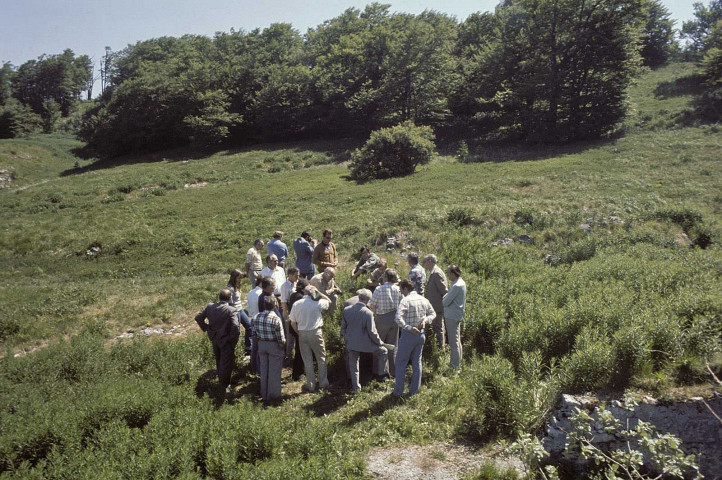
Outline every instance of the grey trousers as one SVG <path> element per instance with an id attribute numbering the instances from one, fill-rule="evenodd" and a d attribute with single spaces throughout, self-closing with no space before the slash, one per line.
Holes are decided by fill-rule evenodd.
<path id="1" fill-rule="evenodd" d="M 375 316 L 375 323 L 379 336 L 384 343 L 398 346 L 399 327 L 394 320 L 396 311 Z M 392 351 L 388 352 L 386 365 L 376 367 L 376 357 L 374 357 L 374 371 L 380 371 L 384 374 L 389 374 L 392 378 L 395 374 L 395 370 L 396 348 Z"/>
<path id="2" fill-rule="evenodd" d="M 450 349 L 450 367 L 458 370 L 462 356 L 462 348 L 460 336 L 461 324 L 461 320 L 453 320 L 446 318 L 445 321 L 446 328 Z"/>
<path id="3" fill-rule="evenodd" d="M 445 325 L 443 314 L 437 313 L 435 317 L 432 321 L 432 327 L 434 334 L 436 338 L 437 346 L 441 349 L 443 349 L 445 343 L 444 338 L 444 330 L 445 332 L 444 323 Z"/>
<path id="4" fill-rule="evenodd" d="M 316 387 L 316 377 L 314 370 L 313 358 L 315 357 L 318 367 L 318 385 L 321 389 L 328 387 L 329 383 L 327 376 L 327 369 L 325 347 L 322 330 L 323 329 L 319 328 L 315 330 L 299 330 L 299 344 L 305 370 L 307 388 L 313 391 Z"/>
<path id="5" fill-rule="evenodd" d="M 249 273 L 250 288 L 252 289 L 256 287 L 256 283 L 257 279 L 260 274 L 260 270 L 250 270 Z"/>
<path id="6" fill-rule="evenodd" d="M 362 352 L 351 350 L 347 350 L 348 369 L 352 386 L 352 391 L 360 391 L 359 374 L 359 357 Z M 373 356 L 374 374 L 378 376 L 384 375 L 387 361 L 388 350 L 384 347 L 379 347 L 376 351 L 370 352 Z"/>
<path id="7" fill-rule="evenodd" d="M 263 400 L 269 400 L 281 397 L 281 389 L 282 369 L 284 357 L 284 348 L 275 341 L 262 341 L 258 341 L 259 362 L 261 393 Z"/>

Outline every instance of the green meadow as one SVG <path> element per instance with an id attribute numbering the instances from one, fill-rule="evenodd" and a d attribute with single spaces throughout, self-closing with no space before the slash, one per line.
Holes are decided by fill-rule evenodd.
<path id="1" fill-rule="evenodd" d="M 74 156 L 83 144 L 69 137 L 48 135 L 0 141 L 0 168 L 10 170 L 13 180 L 0 191 L 0 343 L 4 353 L 0 375 L 0 468 L 3 478 L 337 478 L 365 476 L 363 457 L 373 447 L 454 439 L 480 444 L 538 430 L 560 393 L 632 391 L 672 397 L 688 389 L 706 389 L 706 363 L 719 374 L 722 367 L 722 254 L 722 136 L 717 125 L 697 125 L 684 119 L 695 88 L 692 64 L 674 64 L 645 74 L 629 91 L 630 114 L 618 137 L 592 143 L 561 146 L 470 144 L 470 157 L 463 163 L 455 159 L 456 144 L 442 144 L 434 161 L 407 177 L 359 184 L 348 180 L 347 155 L 361 143 L 354 139 L 262 145 L 210 153 L 182 150 L 94 162 Z M 225 399 L 216 394 L 210 343 L 193 324 L 193 316 L 226 285 L 230 269 L 241 268 L 252 240 L 282 229 L 288 247 L 303 229 L 310 229 L 316 239 L 324 228 L 332 228 L 342 260 L 338 281 L 348 296 L 355 251 L 366 243 L 406 274 L 405 253 L 437 253 L 442 264 L 459 263 L 470 292 L 463 326 L 464 368 L 458 376 L 444 373 L 449 356 L 427 344 L 421 393 L 401 403 L 391 402 L 389 384 L 369 383 L 358 396 L 345 395 L 338 313 L 326 320 L 325 332 L 333 386 L 331 392 L 300 395 L 300 383 L 287 380 L 281 405 L 263 407 L 256 382 L 240 357 L 233 380 L 235 394 Z M 137 327 L 188 324 L 189 335 L 171 340 L 156 338 L 114 341 L 116 335 Z M 400 247 L 386 252 L 386 238 L 397 237 Z M 37 347 L 34 353 L 16 357 L 16 352 Z"/>

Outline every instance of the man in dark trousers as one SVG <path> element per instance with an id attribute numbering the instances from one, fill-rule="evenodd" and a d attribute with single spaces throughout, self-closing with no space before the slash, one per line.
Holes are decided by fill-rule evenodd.
<path id="1" fill-rule="evenodd" d="M 219 302 L 209 304 L 195 316 L 195 320 L 203 331 L 207 333 L 212 343 L 213 351 L 216 361 L 216 370 L 221 388 L 225 389 L 225 393 L 231 393 L 230 384 L 231 373 L 235 360 L 235 348 L 240 336 L 240 327 L 234 307 L 230 304 L 231 298 L 231 290 L 224 289 L 219 292 Z"/>

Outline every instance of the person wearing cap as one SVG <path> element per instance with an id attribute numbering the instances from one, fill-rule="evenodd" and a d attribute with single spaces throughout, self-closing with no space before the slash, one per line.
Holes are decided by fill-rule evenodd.
<path id="1" fill-rule="evenodd" d="M 419 257 L 417 253 L 412 252 L 407 255 L 407 261 L 410 267 L 410 271 L 407 278 L 412 282 L 416 291 L 420 295 L 424 296 L 424 285 L 426 281 L 426 275 L 423 268 L 419 263 Z"/>
<path id="2" fill-rule="evenodd" d="M 283 232 L 279 231 L 275 231 L 273 235 L 273 239 L 269 241 L 266 247 L 268 255 L 275 255 L 278 260 L 278 266 L 285 270 L 286 260 L 289 254 L 288 248 L 284 242 L 282 242 Z"/>
<path id="3" fill-rule="evenodd" d="M 422 262 L 422 266 L 429 272 L 427 286 L 426 284 L 425 295 L 430 302 L 436 313 L 436 315 L 432 322 L 432 328 L 434 332 L 438 348 L 443 350 L 444 344 L 444 309 L 442 300 L 448 289 L 448 283 L 446 275 L 443 271 L 437 264 L 437 257 L 432 254 L 425 256 Z"/>
<path id="4" fill-rule="evenodd" d="M 315 275 L 315 267 L 313 263 L 313 255 L 316 242 L 307 231 L 303 231 L 301 236 L 294 240 L 293 246 L 296 256 L 296 266 L 299 270 L 300 276 L 301 278 L 310 279 Z"/>
<path id="5" fill-rule="evenodd" d="M 335 269 L 331 267 L 327 267 L 320 273 L 314 276 L 308 283 L 313 286 L 330 299 L 331 303 L 329 310 L 330 314 L 335 311 L 337 304 L 338 296 L 341 292 L 335 281 L 335 277 L 336 273 Z"/>
<path id="6" fill-rule="evenodd" d="M 275 254 L 271 254 L 266 257 L 267 266 L 262 269 L 259 275 L 272 278 L 275 283 L 275 287 L 274 294 L 279 298 L 281 294 L 280 288 L 286 282 L 286 275 L 284 269 L 278 265 L 278 259 Z"/>
<path id="7" fill-rule="evenodd" d="M 315 248 L 313 254 L 313 262 L 317 267 L 320 272 L 329 267 L 334 268 L 338 267 L 338 257 L 335 244 L 332 242 L 333 234 L 332 230 L 327 229 L 323 231 L 322 241 Z"/>
<path id="8" fill-rule="evenodd" d="M 462 355 L 462 349 L 460 337 L 461 323 L 465 311 L 466 295 L 466 285 L 464 281 L 461 277 L 461 271 L 458 265 L 452 264 L 447 269 L 447 273 L 451 282 L 448 292 L 444 295 L 443 300 L 445 323 L 447 333 L 450 347 L 450 367 L 453 369 L 459 369 Z"/>
<path id="9" fill-rule="evenodd" d="M 309 285 L 305 288 L 303 298 L 293 304 L 290 314 L 291 325 L 298 334 L 300 350 L 304 365 L 306 378 L 305 388 L 309 391 L 314 391 L 318 385 L 322 390 L 328 387 L 326 356 L 325 347 L 322 329 L 323 325 L 322 313 L 329 308 L 331 301 L 327 296 L 318 291 L 315 287 Z M 316 379 L 313 361 L 314 356 L 318 367 L 318 383 Z"/>
<path id="10" fill-rule="evenodd" d="M 249 279 L 251 288 L 254 288 L 257 283 L 256 278 L 259 274 L 263 266 L 261 253 L 260 252 L 264 245 L 263 239 L 258 238 L 254 241 L 254 245 L 247 251 L 245 262 L 245 270 Z"/>
<path id="11" fill-rule="evenodd" d="M 353 392 L 358 392 L 360 388 L 359 379 L 359 357 L 362 352 L 372 353 L 377 370 L 373 372 L 378 380 L 383 378 L 388 352 L 377 332 L 374 322 L 373 313 L 366 307 L 372 296 L 371 290 L 366 289 L 360 289 L 356 293 L 359 300 L 356 304 L 346 307 L 343 311 L 340 334 L 345 340 L 347 352 L 348 370 Z"/>
<path id="12" fill-rule="evenodd" d="M 396 284 L 399 279 L 396 270 L 392 269 L 387 269 L 384 274 L 385 283 L 374 290 L 373 294 L 368 306 L 375 316 L 375 324 L 379 335 L 381 339 L 385 344 L 396 345 L 398 344 L 399 329 L 395 321 L 396 312 L 402 297 L 401 291 Z M 384 369 L 389 376 L 395 376 L 395 366 L 396 350 L 391 350 L 388 355 L 388 366 L 384 365 Z"/>
<path id="13" fill-rule="evenodd" d="M 395 386 L 392 394 L 396 397 L 401 397 L 404 391 L 405 381 L 405 372 L 407 365 L 411 363 L 413 373 L 409 391 L 410 396 L 416 394 L 420 388 L 422 371 L 422 356 L 425 339 L 425 325 L 433 320 L 436 314 L 429 301 L 417 292 L 413 283 L 409 279 L 400 281 L 399 288 L 403 296 L 399 304 L 395 318 L 396 323 L 402 331 L 397 351 L 395 367 Z"/>
<path id="14" fill-rule="evenodd" d="M 240 329 L 236 309 L 230 304 L 232 295 L 230 289 L 224 289 L 219 292 L 219 302 L 209 304 L 195 316 L 195 320 L 203 332 L 206 332 L 212 344 L 213 352 L 216 362 L 216 372 L 221 388 L 227 393 L 231 393 L 230 382 L 232 370 L 235 360 L 235 348 L 240 336 Z"/>

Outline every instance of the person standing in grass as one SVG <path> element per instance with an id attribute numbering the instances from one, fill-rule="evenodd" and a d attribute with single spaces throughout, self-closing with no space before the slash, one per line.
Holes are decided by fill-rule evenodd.
<path id="1" fill-rule="evenodd" d="M 253 327 L 258 343 L 260 384 L 261 396 L 265 402 L 281 397 L 282 371 L 286 341 L 282 321 L 274 312 L 276 308 L 276 300 L 274 296 L 265 296 L 264 301 L 264 311 L 255 316 L 253 320 Z"/>
<path id="2" fill-rule="evenodd" d="M 285 243 L 281 240 L 283 236 L 283 232 L 279 231 L 275 231 L 273 235 L 273 239 L 269 241 L 266 248 L 269 255 L 276 255 L 278 262 L 278 266 L 285 270 L 285 263 L 289 253 L 288 249 Z"/>
<path id="3" fill-rule="evenodd" d="M 238 310 L 237 311 L 238 320 L 244 329 L 244 349 L 247 353 L 251 351 L 251 345 L 250 341 L 251 335 L 251 323 L 250 319 L 242 307 L 241 288 L 241 282 L 242 272 L 238 269 L 234 269 L 231 273 L 227 287 L 231 292 L 231 305 Z"/>
<path id="4" fill-rule="evenodd" d="M 302 357 L 300 351 L 300 344 L 297 331 L 292 326 L 289 330 L 290 338 L 287 336 L 287 343 L 294 342 L 295 346 L 292 363 L 292 379 L 295 381 L 299 380 L 304 373 L 304 366 Z M 292 292 L 289 298 L 288 306 L 289 312 L 289 325 L 290 323 L 290 313 L 292 310 L 295 303 L 303 298 L 305 289 L 308 285 L 308 280 L 300 277 L 296 284 L 295 291 Z"/>
<path id="5" fill-rule="evenodd" d="M 219 302 L 209 304 L 195 316 L 195 320 L 202 331 L 206 332 L 211 342 L 216 363 L 216 371 L 221 388 L 227 393 L 231 393 L 230 382 L 232 370 L 235 360 L 235 348 L 240 335 L 240 328 L 236 311 L 231 304 L 231 290 L 224 289 L 219 292 Z"/>
<path id="6" fill-rule="evenodd" d="M 412 252 L 407 255 L 407 261 L 410 267 L 410 271 L 407 278 L 414 286 L 414 288 L 419 295 L 424 295 L 424 285 L 426 281 L 426 275 L 421 265 L 419 265 L 419 257 L 417 253 Z"/>
<path id="7" fill-rule="evenodd" d="M 444 296 L 442 301 L 444 309 L 445 323 L 450 349 L 450 367 L 457 370 L 460 366 L 460 362 L 462 357 L 462 348 L 460 336 L 461 324 L 465 310 L 466 296 L 466 285 L 464 281 L 461 277 L 461 271 L 459 265 L 451 264 L 447 269 L 447 273 L 451 282 L 448 292 Z"/>
<path id="8" fill-rule="evenodd" d="M 247 300 L 247 305 L 248 315 L 251 320 L 259 313 L 259 296 L 263 293 L 262 284 L 266 277 L 259 275 L 256 278 L 256 286 L 248 293 Z M 246 350 L 246 354 L 250 354 L 250 372 L 257 372 L 258 368 L 257 359 L 258 359 L 257 352 L 258 346 L 253 336 L 253 330 L 251 327 L 251 337 L 249 341 L 251 346 L 250 350 Z"/>
<path id="9" fill-rule="evenodd" d="M 306 231 L 304 231 L 299 238 L 294 241 L 293 246 L 296 256 L 296 266 L 299 270 L 301 278 L 310 279 L 315 275 L 315 267 L 313 263 L 313 258 L 314 248 L 316 245 L 316 241 L 312 239 L 310 234 Z"/>
<path id="10" fill-rule="evenodd" d="M 372 353 L 376 367 L 374 373 L 378 381 L 384 378 L 384 372 L 387 359 L 387 350 L 377 332 L 374 322 L 373 313 L 366 307 L 372 296 L 371 290 L 361 289 L 356 292 L 358 299 L 356 304 L 346 307 L 343 312 L 340 334 L 345 340 L 347 352 L 348 370 L 353 392 L 358 392 L 360 388 L 359 379 L 359 357 L 362 352 Z"/>
<path id="11" fill-rule="evenodd" d="M 290 365 L 290 360 L 294 349 L 295 343 L 294 338 L 290 332 L 291 329 L 289 316 L 290 312 L 290 307 L 289 303 L 291 294 L 295 291 L 296 284 L 299 279 L 299 270 L 295 267 L 290 267 L 288 270 L 288 276 L 286 281 L 281 285 L 280 292 L 281 292 L 280 296 L 281 308 L 283 316 L 284 332 L 287 341 L 286 356 L 286 363 Z"/>
<path id="12" fill-rule="evenodd" d="M 313 263 L 317 266 L 319 271 L 321 272 L 330 267 L 335 269 L 338 265 L 338 257 L 335 244 L 332 242 L 333 236 L 332 230 L 327 229 L 323 231 L 322 241 L 315 248 L 313 254 Z"/>
<path id="13" fill-rule="evenodd" d="M 262 261 L 261 250 L 263 248 L 264 244 L 263 240 L 259 238 L 254 241 L 254 245 L 247 251 L 245 262 L 245 269 L 250 281 L 251 289 L 257 284 L 256 279 L 263 267 Z"/>
<path id="14" fill-rule="evenodd" d="M 437 264 L 437 256 L 430 254 L 423 258 L 422 265 L 429 273 L 425 296 L 430 302 L 436 313 L 436 315 L 432 322 L 432 326 L 439 349 L 443 349 L 444 345 L 444 318 L 443 320 L 444 311 L 442 299 L 448 290 L 448 282 L 446 276 L 443 271 Z"/>
<path id="15" fill-rule="evenodd" d="M 368 304 L 369 309 L 375 314 L 375 325 L 380 338 L 384 343 L 396 346 L 398 343 L 399 328 L 395 322 L 395 318 L 398 306 L 402 298 L 401 292 L 399 288 L 396 284 L 399 279 L 396 270 L 392 269 L 387 269 L 384 274 L 385 283 L 374 290 L 370 301 Z M 396 350 L 389 351 L 387 361 L 388 365 L 384 365 L 384 369 L 387 375 L 391 376 L 395 376 L 395 366 Z"/>
<path id="16" fill-rule="evenodd" d="M 291 324 L 298 334 L 301 353 L 305 369 L 306 381 L 305 388 L 309 391 L 314 391 L 317 385 L 322 389 L 328 388 L 329 382 L 327 376 L 326 354 L 322 329 L 323 325 L 322 311 L 328 310 L 331 302 L 329 298 L 310 285 L 305 289 L 303 298 L 294 303 L 290 314 Z M 315 356 L 318 367 L 318 385 L 316 381 L 313 360 Z"/>
<path id="17" fill-rule="evenodd" d="M 284 269 L 280 267 L 278 258 L 275 254 L 271 254 L 266 257 L 267 266 L 263 268 L 260 273 L 262 276 L 272 278 L 275 283 L 275 288 L 274 293 L 278 298 L 281 295 L 280 288 L 286 280 L 286 275 Z"/>
<path id="18" fill-rule="evenodd" d="M 409 280 L 402 280 L 399 285 L 403 297 L 399 304 L 395 318 L 396 323 L 402 330 L 396 358 L 396 365 L 395 386 L 392 394 L 396 397 L 401 397 L 404 391 L 405 381 L 405 372 L 407 365 L 411 363 L 413 373 L 409 391 L 410 396 L 416 394 L 420 388 L 422 371 L 422 356 L 425 339 L 425 325 L 433 320 L 436 314 L 429 301 L 417 292 L 413 283 Z"/>

